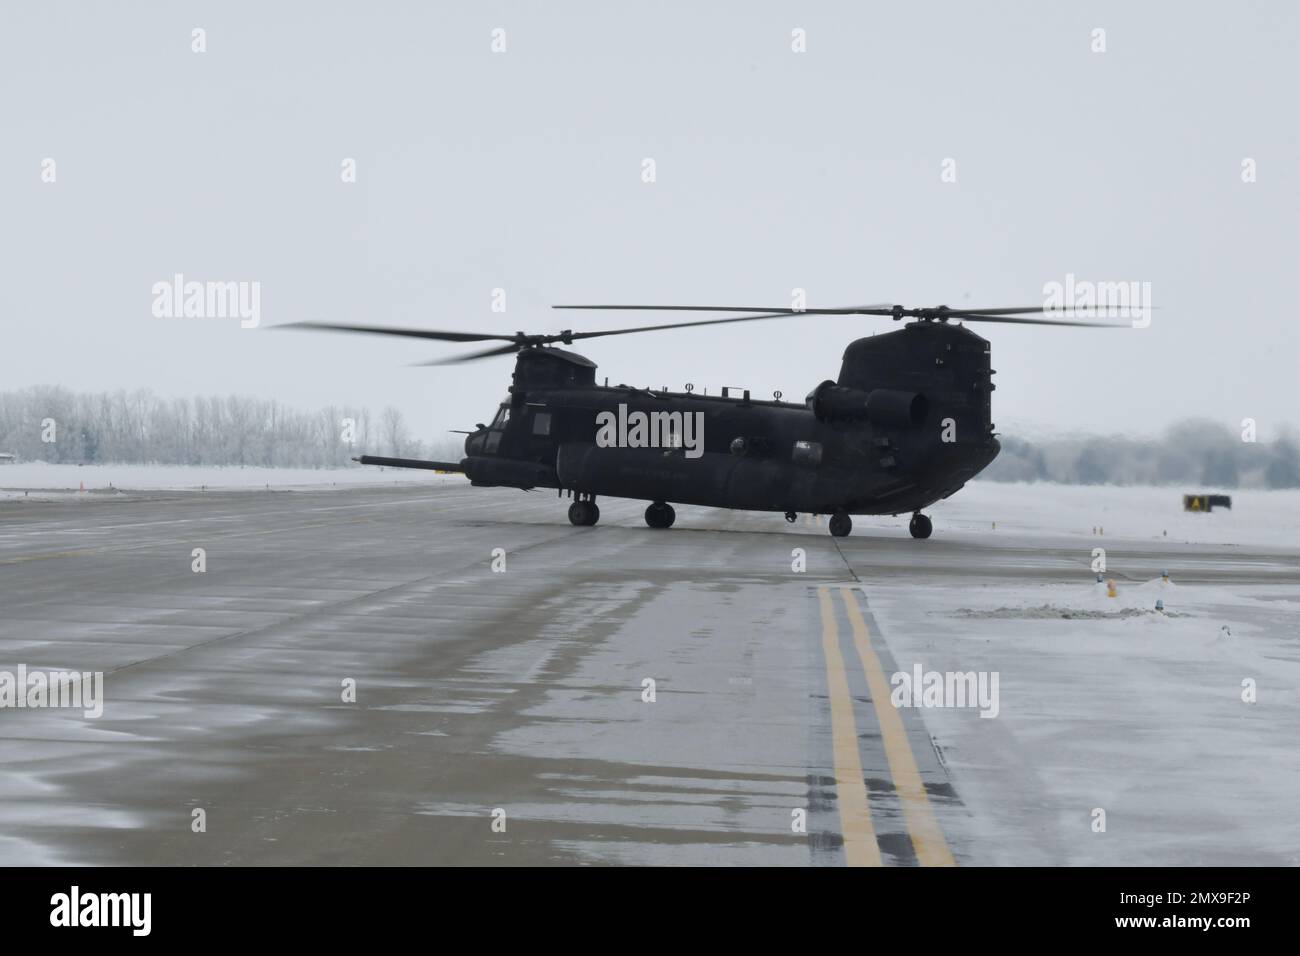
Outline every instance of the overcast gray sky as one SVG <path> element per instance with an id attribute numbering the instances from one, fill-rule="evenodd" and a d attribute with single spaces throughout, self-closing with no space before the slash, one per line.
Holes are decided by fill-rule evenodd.
<path id="1" fill-rule="evenodd" d="M 1151 432 L 1188 415 L 1257 420 L 1262 441 L 1300 417 L 1294 275 L 1300 242 L 1300 15 L 1296 3 L 1026 3 L 44 3 L 0 6 L 0 389 L 47 383 L 87 390 L 148 387 L 164 395 L 251 393 L 310 408 L 332 403 L 397 404 L 421 438 L 488 419 L 510 380 L 509 357 L 449 368 L 406 368 L 406 363 L 455 354 L 455 346 L 267 330 L 271 324 L 308 319 L 509 332 L 636 325 L 642 314 L 554 313 L 549 303 L 591 301 L 789 305 L 792 288 L 806 288 L 810 307 L 887 301 L 975 306 L 1039 304 L 1047 281 L 1149 281 L 1158 312 L 1147 330 L 979 329 L 992 342 L 999 429 Z M 807 318 L 599 340 L 581 348 L 613 382 L 669 387 L 736 385 L 798 397 L 835 374 L 850 339 L 894 327 L 882 319 Z M 261 328 L 242 329 L 237 319 L 156 319 L 151 287 L 173 276 L 261 283 Z M 341 182 L 341 163 L 356 158 L 356 183 Z M 192 53 L 193 28 L 206 30 L 206 53 Z M 506 314 L 491 311 L 495 287 L 506 289 Z M 1242 182 L 1242 159 L 1254 159 L 1258 181 Z M 806 30 L 806 53 L 792 51 L 792 30 Z M 493 29 L 505 29 L 506 52 L 492 53 Z M 655 159 L 656 182 L 642 182 L 643 159 Z M 942 182 L 944 160 L 955 159 L 957 182 Z M 42 160 L 53 158 L 57 179 L 42 183 Z M 1105 53 L 1092 52 L 1095 28 L 1105 29 Z"/>

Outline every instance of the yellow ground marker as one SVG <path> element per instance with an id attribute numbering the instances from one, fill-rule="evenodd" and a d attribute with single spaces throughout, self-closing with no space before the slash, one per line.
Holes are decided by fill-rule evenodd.
<path id="1" fill-rule="evenodd" d="M 872 821 L 859 750 L 857 729 L 844 659 L 840 651 L 835 609 L 827 586 L 820 586 L 819 591 L 822 621 L 822 637 L 831 709 L 832 736 L 838 809 L 840 817 L 846 860 L 849 866 L 881 866 L 882 861 Z"/>
<path id="2" fill-rule="evenodd" d="M 854 643 L 866 673 L 877 716 L 894 786 L 900 802 L 919 864 L 923 866 L 952 866 L 956 865 L 930 803 L 910 746 L 901 716 L 890 701 L 890 687 L 878 657 L 871 645 L 869 632 L 851 588 L 841 588 L 841 594 L 853 632 Z"/>

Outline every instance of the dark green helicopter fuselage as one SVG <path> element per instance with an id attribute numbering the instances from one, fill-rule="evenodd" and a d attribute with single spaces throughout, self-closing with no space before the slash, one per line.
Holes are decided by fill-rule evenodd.
<path id="1" fill-rule="evenodd" d="M 547 347 L 525 348 L 518 355 L 510 393 L 490 425 L 480 426 L 465 442 L 466 457 L 460 463 L 428 463 L 465 472 L 474 485 L 557 489 L 587 498 L 602 496 L 748 510 L 799 513 L 896 514 L 916 511 L 957 491 L 995 458 L 1000 449 L 991 424 L 991 375 L 988 342 L 960 325 L 921 320 L 893 332 L 855 340 L 847 347 L 838 379 L 821 383 L 803 404 L 751 399 L 748 394 L 708 395 L 596 384 L 594 363 L 575 353 Z M 658 445 L 644 448 L 648 434 L 610 425 L 651 421 Z"/>

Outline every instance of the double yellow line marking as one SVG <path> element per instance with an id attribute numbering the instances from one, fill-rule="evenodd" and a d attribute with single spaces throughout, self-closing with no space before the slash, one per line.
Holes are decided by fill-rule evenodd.
<path id="1" fill-rule="evenodd" d="M 866 676 L 894 786 L 919 865 L 927 866 L 956 866 L 931 805 L 909 743 L 901 715 L 890 701 L 890 686 L 876 652 L 871 645 L 870 634 L 851 587 L 839 589 L 852 632 L 853 643 Z M 821 608 L 823 650 L 826 664 L 832 723 L 832 744 L 839 811 L 847 864 L 854 866 L 878 866 L 882 864 L 863 773 L 856 721 L 845 662 L 840 651 L 838 622 L 828 586 L 821 586 L 818 593 Z"/>
<path id="2" fill-rule="evenodd" d="M 881 866 L 882 861 L 873 826 L 858 745 L 857 731 L 845 662 L 839 648 L 838 628 L 834 609 L 827 586 L 820 586 L 819 591 L 823 627 L 822 637 L 831 708 L 832 740 L 838 807 L 847 863 L 851 866 Z"/>

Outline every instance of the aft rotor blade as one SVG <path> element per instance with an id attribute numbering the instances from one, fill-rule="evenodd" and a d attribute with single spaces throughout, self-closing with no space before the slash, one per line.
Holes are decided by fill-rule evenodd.
<path id="1" fill-rule="evenodd" d="M 735 307 L 713 306 L 621 304 L 615 305 L 553 305 L 553 309 L 661 311 L 746 312 L 757 312 L 775 314 L 859 314 L 890 315 L 900 309 L 906 316 L 913 313 L 932 312 L 937 308 L 911 308 L 888 303 L 879 304 L 824 308 L 811 307 L 802 309 L 782 307 Z M 962 313 L 972 315 L 1016 314 L 1095 311 L 1095 307 L 1077 306 L 1048 307 L 1044 306 L 1020 306 L 1016 307 L 979 309 L 947 308 L 950 314 Z"/>
<path id="2" fill-rule="evenodd" d="M 799 309 L 784 307 L 739 307 L 676 305 L 647 305 L 625 304 L 583 305 L 552 305 L 553 309 L 581 310 L 668 311 L 731 312 L 766 313 L 768 318 L 781 315 L 816 314 L 853 314 L 872 309 L 891 309 L 890 304 L 822 309 L 811 308 Z M 655 328 L 666 328 L 672 326 L 656 326 Z"/>
<path id="3" fill-rule="evenodd" d="M 1006 317 L 1013 315 L 1064 315 L 1097 313 L 1095 308 L 1078 306 L 1047 307 L 1043 306 L 1012 307 L 993 309 L 953 309 L 948 307 L 911 308 L 898 305 L 879 305 L 797 309 L 772 307 L 765 310 L 755 307 L 621 305 L 565 305 L 552 308 L 663 311 L 726 311 L 763 312 L 759 315 L 689 324 L 709 324 L 758 318 L 788 317 L 795 315 L 869 315 L 896 318 L 946 319 L 955 318 L 970 321 L 1002 322 L 1008 324 L 1025 324 L 1094 327 L 1124 327 L 1127 323 L 1072 321 L 1053 319 L 1019 319 Z M 597 334 L 614 334 L 677 327 L 671 324 Z"/>
<path id="4" fill-rule="evenodd" d="M 301 328 L 317 330 L 336 331 L 394 336 L 432 340 L 458 342 L 471 342 L 496 340 L 514 342 L 517 338 L 512 335 L 488 334 L 418 329 L 414 328 L 365 325 L 347 325 L 313 322 L 296 322 L 275 326 L 275 328 Z"/>

